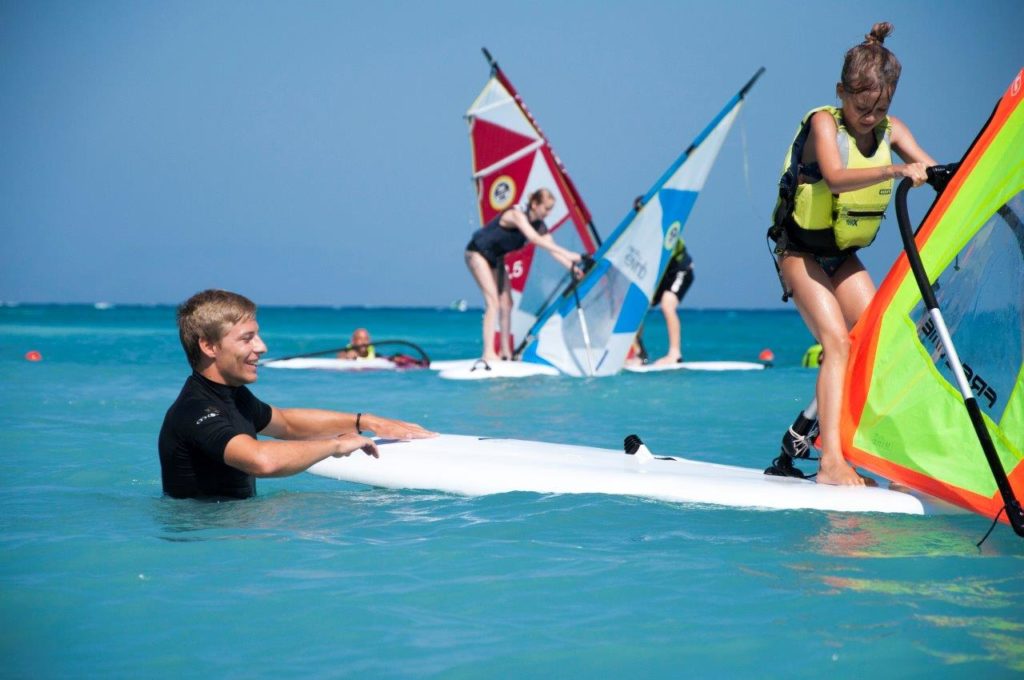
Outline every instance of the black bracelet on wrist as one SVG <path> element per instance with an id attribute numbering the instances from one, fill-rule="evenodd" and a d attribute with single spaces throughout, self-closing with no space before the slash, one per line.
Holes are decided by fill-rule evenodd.
<path id="1" fill-rule="evenodd" d="M 360 412 L 361 413 L 357 413 L 356 421 L 355 423 L 357 434 L 362 434 L 360 424 L 362 413 Z"/>

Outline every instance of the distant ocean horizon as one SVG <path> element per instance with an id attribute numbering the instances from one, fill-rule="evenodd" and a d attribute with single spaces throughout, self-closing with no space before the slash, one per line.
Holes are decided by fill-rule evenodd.
<path id="1" fill-rule="evenodd" d="M 478 303 L 467 302 L 467 307 L 456 309 L 458 300 L 445 304 L 403 305 L 376 305 L 372 304 L 358 305 L 351 304 L 341 305 L 319 304 L 262 304 L 257 300 L 253 300 L 259 308 L 354 310 L 372 309 L 393 310 L 448 310 L 464 312 L 483 312 L 483 307 Z M 132 308 L 175 307 L 185 300 L 175 302 L 115 302 L 102 300 L 96 301 L 32 301 L 0 300 L 0 307 L 91 307 L 101 310 L 117 308 Z M 683 311 L 710 312 L 784 312 L 797 313 L 793 306 L 783 307 L 692 307 L 684 304 L 679 309 Z M 652 308 L 648 313 L 662 314 L 659 310 Z"/>
<path id="2" fill-rule="evenodd" d="M 262 305 L 257 302 L 261 331 L 269 345 L 268 357 L 319 350 L 315 343 L 328 337 L 332 339 L 323 349 L 330 349 L 346 342 L 356 327 L 368 327 L 373 338 L 401 339 L 419 343 L 439 343 L 429 355 L 435 359 L 472 358 L 481 354 L 480 331 L 482 308 L 470 306 L 463 309 L 455 306 L 299 305 Z M 696 309 L 683 306 L 678 310 L 683 324 L 683 357 L 688 360 L 723 360 L 756 361 L 763 350 L 782 351 L 777 361 L 798 363 L 805 350 L 814 342 L 794 308 L 774 309 Z M 50 311 L 67 322 L 81 323 L 126 318 L 176 334 L 174 311 L 179 303 L 147 303 L 74 302 L 25 303 L 0 302 L 0 325 L 26 314 L 31 318 Z M 668 349 L 663 316 L 659 309 L 651 308 L 645 318 L 643 335 L 644 343 L 655 358 Z M 757 339 L 757 326 L 744 320 L 763 319 L 772 332 Z M 706 326 L 711 333 L 687 333 L 690 326 L 696 329 Z M 299 331 L 299 335 L 280 332 L 287 326 Z M 446 331 L 440 334 L 433 332 L 439 326 Z"/>

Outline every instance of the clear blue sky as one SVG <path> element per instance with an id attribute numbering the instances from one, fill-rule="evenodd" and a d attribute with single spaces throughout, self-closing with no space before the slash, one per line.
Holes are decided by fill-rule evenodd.
<path id="1" fill-rule="evenodd" d="M 958 160 L 1023 62 L 1024 3 L 1019 0 L 876 2 L 341 2 L 1 0 L 0 5 L 0 300 L 30 302 L 176 303 L 205 286 L 235 289 L 261 304 L 446 305 L 457 297 L 482 302 L 463 262 L 462 250 L 476 222 L 464 112 L 488 77 L 480 46 L 488 46 L 535 113 L 594 214 L 599 233 L 609 234 L 631 205 L 759 66 L 768 67 L 724 149 L 684 233 L 699 269 L 685 307 L 768 308 L 782 306 L 764 238 L 782 156 L 804 111 L 832 102 L 844 52 L 881 19 L 897 27 L 888 44 L 905 66 L 892 111 L 909 124 L 922 146 L 941 162 Z M 892 215 L 864 260 L 878 281 L 899 248 Z M 931 201 L 928 188 L 916 195 L 911 209 L 920 216 Z"/>

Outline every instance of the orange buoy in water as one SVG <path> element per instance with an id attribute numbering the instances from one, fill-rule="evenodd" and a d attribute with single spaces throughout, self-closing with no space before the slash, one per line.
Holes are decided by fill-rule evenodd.
<path id="1" fill-rule="evenodd" d="M 765 348 L 760 352 L 758 357 L 761 362 L 769 366 L 773 364 L 775 357 L 773 351 L 769 348 Z"/>
<path id="2" fill-rule="evenodd" d="M 37 362 L 42 360 L 42 354 L 36 350 L 29 350 L 25 355 L 25 359 L 31 362 Z"/>

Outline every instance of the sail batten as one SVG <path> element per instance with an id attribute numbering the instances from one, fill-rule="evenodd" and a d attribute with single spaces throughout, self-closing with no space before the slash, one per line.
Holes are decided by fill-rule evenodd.
<path id="1" fill-rule="evenodd" d="M 503 157 L 493 163 L 493 164 L 473 173 L 473 179 L 479 179 L 493 173 L 505 166 L 533 153 L 543 146 L 543 141 L 536 141 L 525 147 L 520 150 Z"/>

